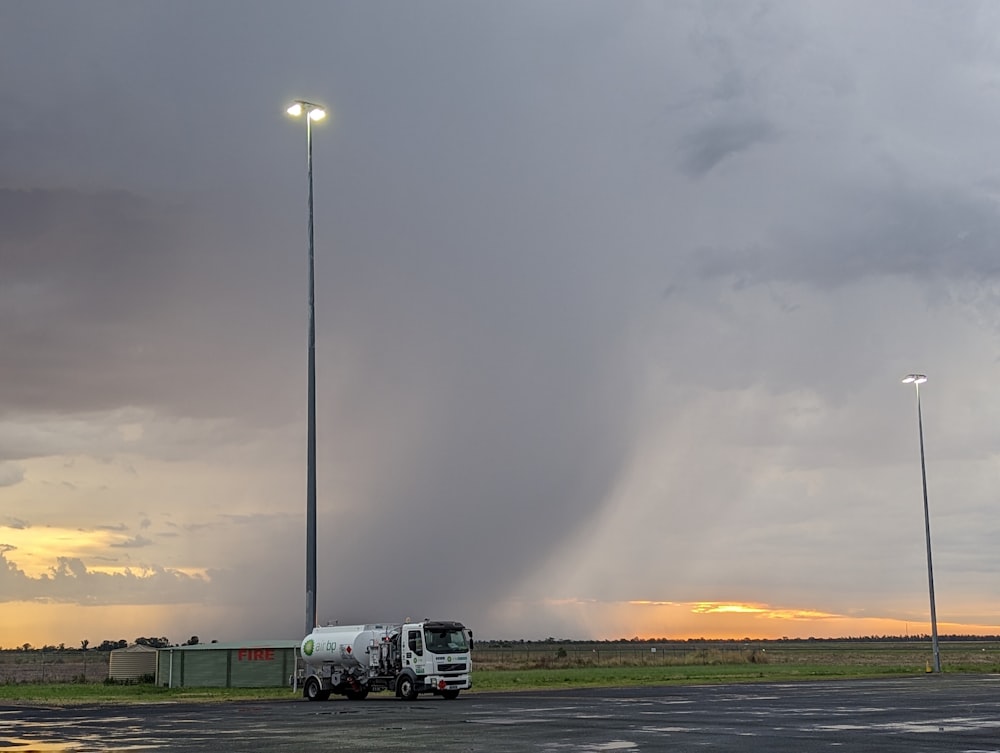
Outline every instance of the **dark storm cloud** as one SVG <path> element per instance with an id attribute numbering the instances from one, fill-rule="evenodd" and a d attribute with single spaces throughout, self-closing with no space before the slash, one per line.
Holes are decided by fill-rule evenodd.
<path id="1" fill-rule="evenodd" d="M 132 538 L 154 562 L 160 544 L 193 568 L 211 553 L 209 582 L 158 569 L 150 582 L 91 573 L 80 561 L 62 560 L 51 576 L 29 579 L 8 561 L 8 582 L 35 598 L 51 592 L 146 602 L 161 583 L 170 602 L 188 593 L 255 613 L 262 589 L 279 584 L 281 603 L 266 616 L 278 633 L 297 632 L 302 538 L 305 357 L 305 164 L 303 123 L 283 119 L 282 106 L 291 95 L 317 98 L 333 108 L 315 133 L 321 617 L 353 621 L 414 616 L 480 614 L 531 580 L 556 552 L 567 558 L 560 581 L 587 567 L 608 582 L 607 594 L 681 588 L 693 598 L 716 585 L 713 561 L 737 551 L 753 568 L 725 560 L 739 586 L 767 583 L 783 539 L 800 535 L 780 588 L 804 595 L 814 580 L 807 519 L 838 493 L 829 482 L 789 529 L 779 522 L 807 492 L 783 481 L 792 466 L 822 466 L 863 427 L 825 363 L 836 350 L 842 369 L 890 361 L 919 352 L 878 304 L 856 309 L 836 296 L 857 283 L 994 277 L 996 222 L 981 172 L 950 165 L 977 135 L 934 120 L 954 102 L 986 102 L 964 68 L 918 64 L 928 43 L 975 49 L 967 40 L 976 19 L 943 8 L 910 44 L 911 17 L 894 6 L 763 3 L 203 3 L 7 4 L 0 11 L 0 68 L 20 73 L 0 80 L 0 384 L 0 411 L 24 424 L 2 456 L 30 460 L 47 452 L 119 452 L 211 464 L 216 476 L 249 477 L 218 492 L 177 464 L 173 531 Z M 607 520 L 623 544 L 591 548 L 582 533 L 606 506 L 646 437 L 635 425 L 656 420 L 675 435 L 663 454 L 665 487 L 621 502 L 622 514 Z M 136 423 L 128 444 L 88 433 L 66 441 L 66 416 L 92 428 Z M 728 539 L 719 532 L 731 504 L 738 522 L 752 533 Z M 267 491 L 255 488 L 251 470 L 274 467 L 281 476 Z M 815 417 L 795 401 L 804 384 L 817 393 Z M 927 91 L 961 97 L 922 108 Z M 822 563 L 823 584 L 834 591 L 838 570 Z M 660 573 L 683 570 L 693 577 L 664 585 Z M 785 411 L 803 419 L 797 432 L 780 421 Z M 54 421 L 38 434 L 38 414 Z"/>
<path id="2" fill-rule="evenodd" d="M 148 201 L 122 191 L 86 193 L 68 190 L 0 190 L 0 252 L 4 273 L 0 281 L 0 351 L 17 357 L 6 357 L 0 370 L 5 385 L 0 410 L 89 410 L 140 401 L 145 384 L 150 380 L 158 355 L 144 352 L 151 331 L 169 301 L 176 278 L 177 214 L 153 208 Z"/>
<path id="3" fill-rule="evenodd" d="M 6 387 L 0 399 L 0 411 L 85 412 L 127 406 L 152 406 L 175 414 L 230 415 L 243 390 L 263 390 L 266 386 L 245 377 L 235 391 L 229 378 L 236 352 L 248 358 L 256 335 L 266 327 L 255 313 L 239 309 L 231 302 L 246 293 L 248 273 L 253 273 L 255 250 L 235 245 L 218 246 L 206 236 L 204 211 L 123 191 L 82 191 L 66 189 L 0 189 L 0 256 L 5 274 L 0 279 L 0 351 L 17 356 L 4 358 L 0 373 Z"/>
<path id="4" fill-rule="evenodd" d="M 612 44 L 620 22 L 603 27 L 588 15 L 484 13 L 458 3 L 447 17 L 422 13 L 417 6 L 374 8 L 364 22 L 369 34 L 344 40 L 344 53 L 367 73 L 337 94 L 333 126 L 315 133 L 316 143 L 338 151 L 315 168 L 335 193 L 322 201 L 332 211 L 316 227 L 320 248 L 320 294 L 321 469 L 321 612 L 324 618 L 365 620 L 384 611 L 384 593 L 369 588 L 372 581 L 393 589 L 392 610 L 450 612 L 455 593 L 484 604 L 514 585 L 600 507 L 627 450 L 629 376 L 622 368 L 621 340 L 629 318 L 627 268 L 632 250 L 617 258 L 616 202 L 605 204 L 594 174 L 627 188 L 630 180 L 623 169 L 607 161 L 605 129 L 629 128 L 633 118 L 596 105 L 594 88 L 618 97 L 619 81 L 586 56 L 592 45 Z M 442 587 L 423 582 L 412 563 L 429 561 Z M 365 561 L 365 578 L 350 574 L 346 563 Z M 412 60 L 402 70 L 391 61 Z"/>

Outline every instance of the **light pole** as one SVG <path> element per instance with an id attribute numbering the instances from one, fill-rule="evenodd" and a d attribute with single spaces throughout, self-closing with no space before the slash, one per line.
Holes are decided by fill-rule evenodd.
<path id="1" fill-rule="evenodd" d="M 310 634 L 316 625 L 316 586 L 317 576 L 316 553 L 316 446 L 315 387 L 316 382 L 315 365 L 314 255 L 313 185 L 312 150 L 312 122 L 323 119 L 327 113 L 322 106 L 303 100 L 296 100 L 285 111 L 294 118 L 305 114 L 306 130 L 308 189 L 308 326 L 307 469 L 306 554 L 306 635 Z"/>
<path id="2" fill-rule="evenodd" d="M 926 547 L 931 626 L 932 634 L 933 672 L 941 673 L 941 668 L 937 626 L 933 572 L 927 486 L 920 395 L 920 385 L 927 381 L 926 375 L 920 374 L 909 374 L 901 380 L 905 384 L 913 384 L 916 391 L 921 469 Z"/>

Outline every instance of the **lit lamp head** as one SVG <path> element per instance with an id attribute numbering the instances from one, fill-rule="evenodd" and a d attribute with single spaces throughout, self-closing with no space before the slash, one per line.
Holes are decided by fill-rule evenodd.
<path id="1" fill-rule="evenodd" d="M 907 384 L 913 384 L 916 386 L 925 383 L 927 380 L 927 376 L 922 374 L 910 374 L 902 379 L 902 383 Z"/>
<path id="2" fill-rule="evenodd" d="M 285 111 L 293 117 L 298 117 L 305 113 L 308 118 L 313 121 L 319 121 L 326 117 L 326 109 L 320 105 L 303 100 L 295 100 Z"/>

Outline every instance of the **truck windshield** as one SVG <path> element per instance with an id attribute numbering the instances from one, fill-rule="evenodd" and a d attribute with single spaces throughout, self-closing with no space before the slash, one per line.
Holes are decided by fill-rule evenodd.
<path id="1" fill-rule="evenodd" d="M 444 653 L 467 652 L 469 649 L 463 630 L 432 629 L 426 629 L 426 648 L 433 653 Z"/>

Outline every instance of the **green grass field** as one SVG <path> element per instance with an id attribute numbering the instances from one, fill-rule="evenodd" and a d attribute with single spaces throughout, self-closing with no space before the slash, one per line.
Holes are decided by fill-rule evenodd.
<path id="1" fill-rule="evenodd" d="M 886 666 L 842 666 L 799 664 L 795 665 L 688 665 L 656 667 L 576 667 L 536 669 L 474 671 L 474 692 L 529 690 L 566 688 L 678 685 L 689 684 L 724 684 L 875 677 L 879 676 L 924 674 L 923 668 Z M 238 689 L 214 688 L 163 688 L 152 684 L 124 685 L 49 683 L 23 683 L 14 685 L 0 685 L 0 702 L 66 704 L 91 703 L 209 702 L 213 701 L 297 699 L 298 695 L 286 688 Z"/>
<path id="2" fill-rule="evenodd" d="M 519 644 L 515 646 L 481 646 L 474 651 L 473 692 L 566 688 L 776 682 L 892 676 L 918 676 L 926 673 L 931 657 L 930 645 L 923 641 L 811 643 L 804 641 L 703 646 L 661 645 L 655 653 L 647 646 L 603 644 Z M 201 702 L 270 699 L 296 700 L 300 697 L 288 688 L 243 689 L 207 688 L 164 688 L 151 684 L 111 685 L 77 676 L 74 681 L 8 681 L 0 684 L 0 703 L 38 703 L 61 704 L 100 703 Z M 1000 673 L 1000 642 L 954 641 L 941 643 L 942 668 L 949 673 Z M 46 671 L 51 678 L 54 666 L 62 666 L 50 657 Z M 7 656 L 7 660 L 19 659 L 22 667 L 28 658 Z M 75 671 L 69 661 L 66 672 Z"/>

